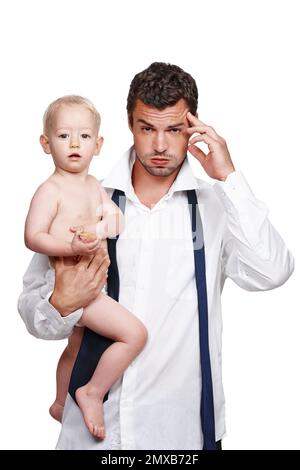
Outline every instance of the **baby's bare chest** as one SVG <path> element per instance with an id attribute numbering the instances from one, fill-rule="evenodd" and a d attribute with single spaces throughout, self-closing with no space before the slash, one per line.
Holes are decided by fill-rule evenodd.
<path id="1" fill-rule="evenodd" d="M 75 218 L 79 221 L 89 221 L 96 218 L 99 211 L 99 207 L 101 203 L 100 194 L 95 192 L 96 191 L 79 194 L 79 193 L 75 191 L 64 194 L 60 201 L 58 209 L 58 216 L 63 217 L 68 217 Z"/>
<path id="2" fill-rule="evenodd" d="M 57 213 L 51 225 L 49 233 L 58 236 L 68 233 L 69 226 L 74 226 L 95 223 L 99 220 L 99 216 L 101 212 L 101 199 L 100 190 L 94 187 L 89 189 L 83 190 L 79 188 L 65 188 L 60 195 Z"/>

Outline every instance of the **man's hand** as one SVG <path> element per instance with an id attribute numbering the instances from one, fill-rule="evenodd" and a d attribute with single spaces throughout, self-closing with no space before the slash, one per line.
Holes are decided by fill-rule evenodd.
<path id="1" fill-rule="evenodd" d="M 192 127 L 187 128 L 187 133 L 191 135 L 196 133 L 197 135 L 190 139 L 188 150 L 201 164 L 206 172 L 210 177 L 224 182 L 229 174 L 235 171 L 235 169 L 228 150 L 226 142 L 223 138 L 219 136 L 211 126 L 207 126 L 189 112 L 187 114 L 187 118 Z M 208 145 L 209 151 L 207 155 L 195 145 L 196 142 L 204 142 Z"/>
<path id="2" fill-rule="evenodd" d="M 62 316 L 66 316 L 72 312 L 80 308 L 85 307 L 91 303 L 98 295 L 105 284 L 107 279 L 107 271 L 110 263 L 107 250 L 101 247 L 95 256 L 83 256 L 76 265 L 67 265 L 66 258 L 58 258 L 55 267 L 55 284 L 53 293 L 49 301 L 53 306 Z"/>

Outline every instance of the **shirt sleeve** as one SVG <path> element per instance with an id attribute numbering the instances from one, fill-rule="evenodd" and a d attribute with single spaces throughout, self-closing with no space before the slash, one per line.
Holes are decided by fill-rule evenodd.
<path id="1" fill-rule="evenodd" d="M 236 171 L 230 174 L 224 182 L 218 182 L 214 184 L 214 189 L 226 212 L 226 225 L 223 243 L 222 262 L 224 281 L 227 276 L 241 287 L 250 291 L 273 289 L 283 284 L 290 276 L 294 269 L 294 259 L 279 234 L 269 221 L 267 206 L 255 197 L 246 180 L 241 172 Z"/>
<path id="2" fill-rule="evenodd" d="M 35 254 L 32 259 L 30 264 L 23 278 L 23 290 L 18 301 L 18 310 L 24 322 L 29 333 L 38 338 L 50 340 L 58 340 L 68 337 L 72 332 L 73 328 L 80 318 L 83 310 L 79 309 L 67 316 L 62 317 L 56 309 L 50 304 L 49 299 L 52 293 L 52 285 L 48 284 L 46 274 L 49 268 L 48 260 L 47 256 L 40 254 Z"/>

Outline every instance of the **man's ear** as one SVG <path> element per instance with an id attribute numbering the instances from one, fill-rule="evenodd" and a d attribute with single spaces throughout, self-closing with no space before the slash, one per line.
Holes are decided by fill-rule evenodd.
<path id="1" fill-rule="evenodd" d="M 98 136 L 96 143 L 96 146 L 95 155 L 99 155 L 100 152 L 104 141 L 104 138 L 102 136 Z"/>
<path id="2" fill-rule="evenodd" d="M 128 119 L 128 126 L 130 131 L 133 132 L 133 127 L 131 123 L 133 118 L 132 115 L 129 114 L 127 115 Z"/>
<path id="3" fill-rule="evenodd" d="M 43 133 L 40 137 L 40 143 L 43 149 L 46 154 L 51 154 L 50 145 L 49 146 L 49 141 L 48 137 L 44 134 Z"/>

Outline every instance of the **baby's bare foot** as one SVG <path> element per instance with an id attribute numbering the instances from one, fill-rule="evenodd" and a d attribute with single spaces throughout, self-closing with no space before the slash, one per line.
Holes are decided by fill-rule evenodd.
<path id="1" fill-rule="evenodd" d="M 88 385 L 79 388 L 76 392 L 76 399 L 79 406 L 82 412 L 84 420 L 90 433 L 96 438 L 102 440 L 105 438 L 105 433 L 103 411 L 103 402 L 98 395 L 90 392 Z"/>
<path id="2" fill-rule="evenodd" d="M 49 407 L 49 412 L 52 417 L 56 420 L 60 422 L 62 422 L 62 418 L 64 407 L 63 405 L 56 401 L 51 405 L 50 409 Z"/>

